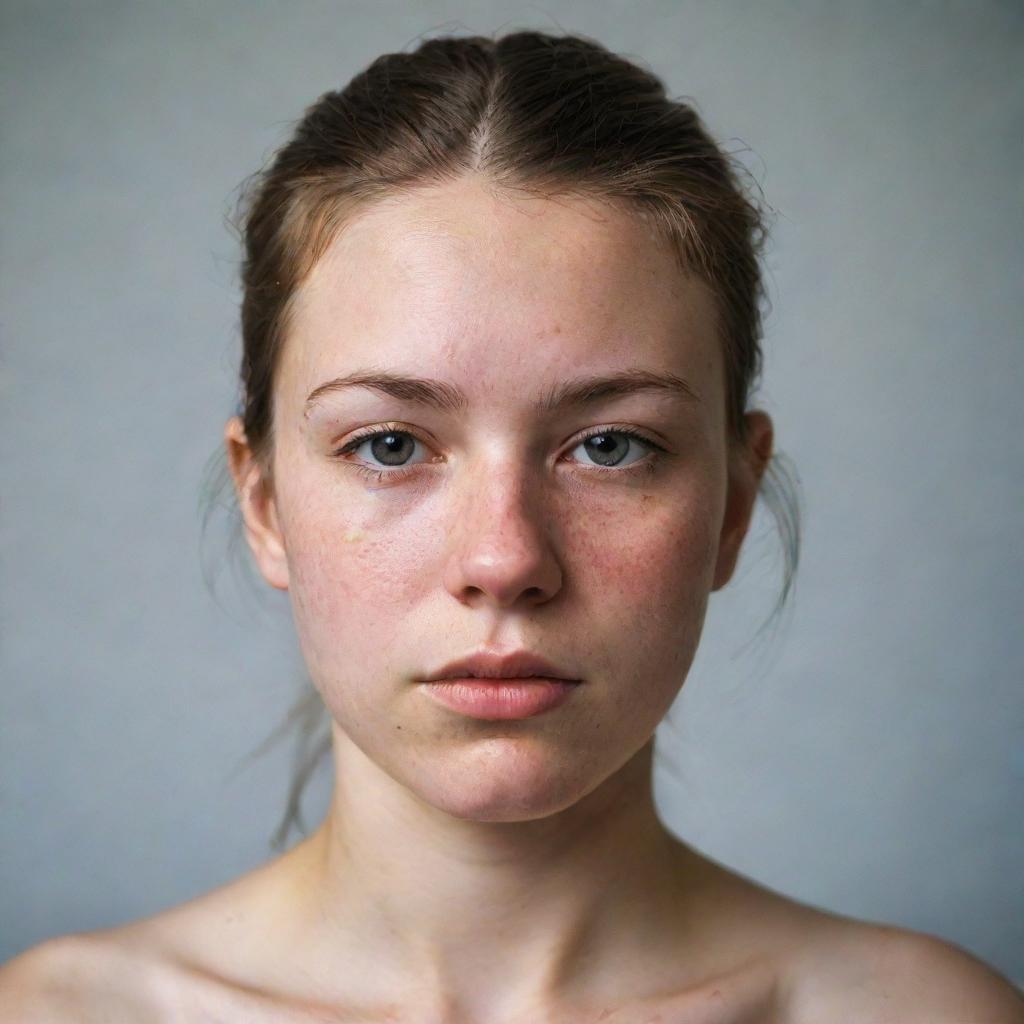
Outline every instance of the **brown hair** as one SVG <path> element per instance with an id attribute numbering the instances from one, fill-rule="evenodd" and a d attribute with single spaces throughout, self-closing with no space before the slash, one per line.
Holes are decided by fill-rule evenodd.
<path id="1" fill-rule="evenodd" d="M 273 442 L 273 382 L 297 288 L 354 211 L 378 199 L 477 172 L 499 187 L 548 196 L 568 193 L 617 203 L 648 219 L 672 246 L 682 271 L 702 277 L 716 297 L 727 379 L 727 427 L 731 444 L 744 442 L 747 401 L 761 371 L 761 250 L 767 232 L 761 208 L 742 185 L 744 170 L 712 140 L 692 106 L 668 98 L 658 77 L 586 37 L 522 31 L 496 37 L 439 37 L 422 42 L 414 52 L 381 55 L 339 91 L 326 92 L 307 110 L 288 141 L 265 168 L 246 182 L 235 219 L 244 240 L 240 414 L 251 449 L 268 468 Z M 796 475 L 776 453 L 763 479 L 761 493 L 780 530 L 786 565 L 778 612 L 791 589 L 799 552 L 799 501 Z M 273 842 L 280 846 L 292 821 L 299 821 L 299 795 L 316 762 L 329 745 L 329 735 L 312 750 L 301 751 L 285 817 Z M 298 720 L 306 748 L 322 707 L 315 691 L 303 698 L 267 743 Z"/>

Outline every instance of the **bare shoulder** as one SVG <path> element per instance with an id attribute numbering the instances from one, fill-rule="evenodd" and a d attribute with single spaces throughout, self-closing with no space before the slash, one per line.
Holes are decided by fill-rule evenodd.
<path id="1" fill-rule="evenodd" d="M 164 1018 L 165 992 L 163 973 L 156 962 L 140 952 L 133 952 L 128 944 L 114 933 L 100 932 L 61 936 L 36 945 L 0 966 L 0 1024 L 64 1024 L 72 1020 L 83 1023 L 118 1021 L 156 1021 Z"/>
<path id="2" fill-rule="evenodd" d="M 185 902 L 112 927 L 60 936 L 36 945 L 0 966 L 0 1024 L 93 1024 L 143 1024 L 187 1020 L 281 1020 L 286 1018 L 259 990 L 263 978 L 245 970 L 253 950 L 239 941 L 239 925 L 259 914 L 259 900 L 275 899 L 276 889 L 264 896 L 263 876 L 272 874 L 264 866 Z"/>
<path id="3" fill-rule="evenodd" d="M 905 929 L 842 918 L 834 920 L 796 968 L 790 1017 L 792 1024 L 988 1024 L 1024 1024 L 1024 996 L 1008 979 L 959 946 L 934 936 Z"/>

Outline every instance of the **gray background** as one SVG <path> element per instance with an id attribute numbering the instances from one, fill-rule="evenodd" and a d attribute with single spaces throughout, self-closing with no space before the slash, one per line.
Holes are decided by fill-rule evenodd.
<path id="1" fill-rule="evenodd" d="M 672 94 L 694 97 L 713 132 L 743 157 L 779 213 L 768 258 L 771 299 L 762 400 L 803 480 L 807 529 L 794 603 L 773 634 L 749 642 L 769 611 L 781 576 L 780 550 L 762 511 L 732 586 L 713 598 L 703 645 L 658 747 L 677 768 L 659 767 L 656 795 L 669 827 L 718 859 L 788 894 L 843 913 L 939 934 L 1024 981 L 1024 761 L 1021 381 L 1021 197 L 1024 17 L 1018 3 L 664 3 L 40 3 L 3 3 L 0 59 L 2 288 L 0 381 L 2 689 L 0 693 L 0 959 L 51 935 L 117 923 L 189 898 L 265 860 L 287 789 L 289 744 L 240 768 L 239 762 L 281 718 L 303 682 L 286 602 L 230 568 L 224 517 L 202 545 L 197 503 L 205 466 L 235 401 L 237 247 L 223 220 L 238 184 L 268 157 L 306 105 L 385 51 L 412 48 L 418 35 L 534 27 L 587 33 L 663 75 Z M 308 820 L 318 821 L 329 789 L 321 772 L 307 800 Z M 212 594 L 203 584 L 204 558 L 216 576 Z"/>

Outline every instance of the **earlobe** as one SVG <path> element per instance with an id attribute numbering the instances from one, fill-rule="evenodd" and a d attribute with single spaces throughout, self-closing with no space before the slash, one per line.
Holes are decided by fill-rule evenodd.
<path id="1" fill-rule="evenodd" d="M 771 458 L 773 449 L 773 427 L 770 417 L 761 411 L 746 413 L 747 441 L 742 449 L 730 452 L 726 505 L 720 536 L 712 591 L 719 590 L 729 582 L 735 570 L 742 544 L 749 527 L 761 480 Z"/>
<path id="2" fill-rule="evenodd" d="M 249 444 L 240 417 L 232 417 L 226 425 L 224 435 L 228 461 L 243 522 L 247 543 L 261 573 L 268 583 L 277 589 L 288 590 L 288 564 L 272 488 L 263 466 L 255 456 Z"/>

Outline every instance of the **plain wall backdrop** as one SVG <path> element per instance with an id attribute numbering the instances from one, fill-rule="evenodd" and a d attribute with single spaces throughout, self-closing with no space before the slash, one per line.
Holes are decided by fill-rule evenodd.
<path id="1" fill-rule="evenodd" d="M 488 2 L 3 2 L 0 6 L 0 333 L 0 673 L 0 960 L 52 935 L 115 924 L 190 898 L 266 860 L 288 786 L 289 744 L 239 767 L 305 685 L 286 598 L 260 585 L 234 585 L 224 526 L 202 541 L 198 503 L 204 469 L 236 400 L 238 246 L 224 223 L 239 184 L 269 157 L 307 105 L 383 52 L 413 48 L 422 35 L 537 29 L 585 33 L 661 74 L 671 95 L 692 97 L 714 135 L 742 157 L 777 213 L 767 258 L 770 299 L 760 400 L 802 478 L 806 530 L 793 603 L 773 633 L 751 643 L 781 584 L 781 554 L 767 514 L 759 511 L 735 580 L 712 599 L 701 649 L 660 739 L 656 797 L 667 825 L 711 856 L 791 896 L 846 914 L 930 932 L 961 945 L 1020 983 L 1024 978 L 1024 593 L 1021 297 L 1024 9 L 1014 2 Z M 308 823 L 320 820 L 330 780 L 321 770 L 306 801 Z M 203 560 L 216 570 L 213 592 L 203 583 Z"/>

